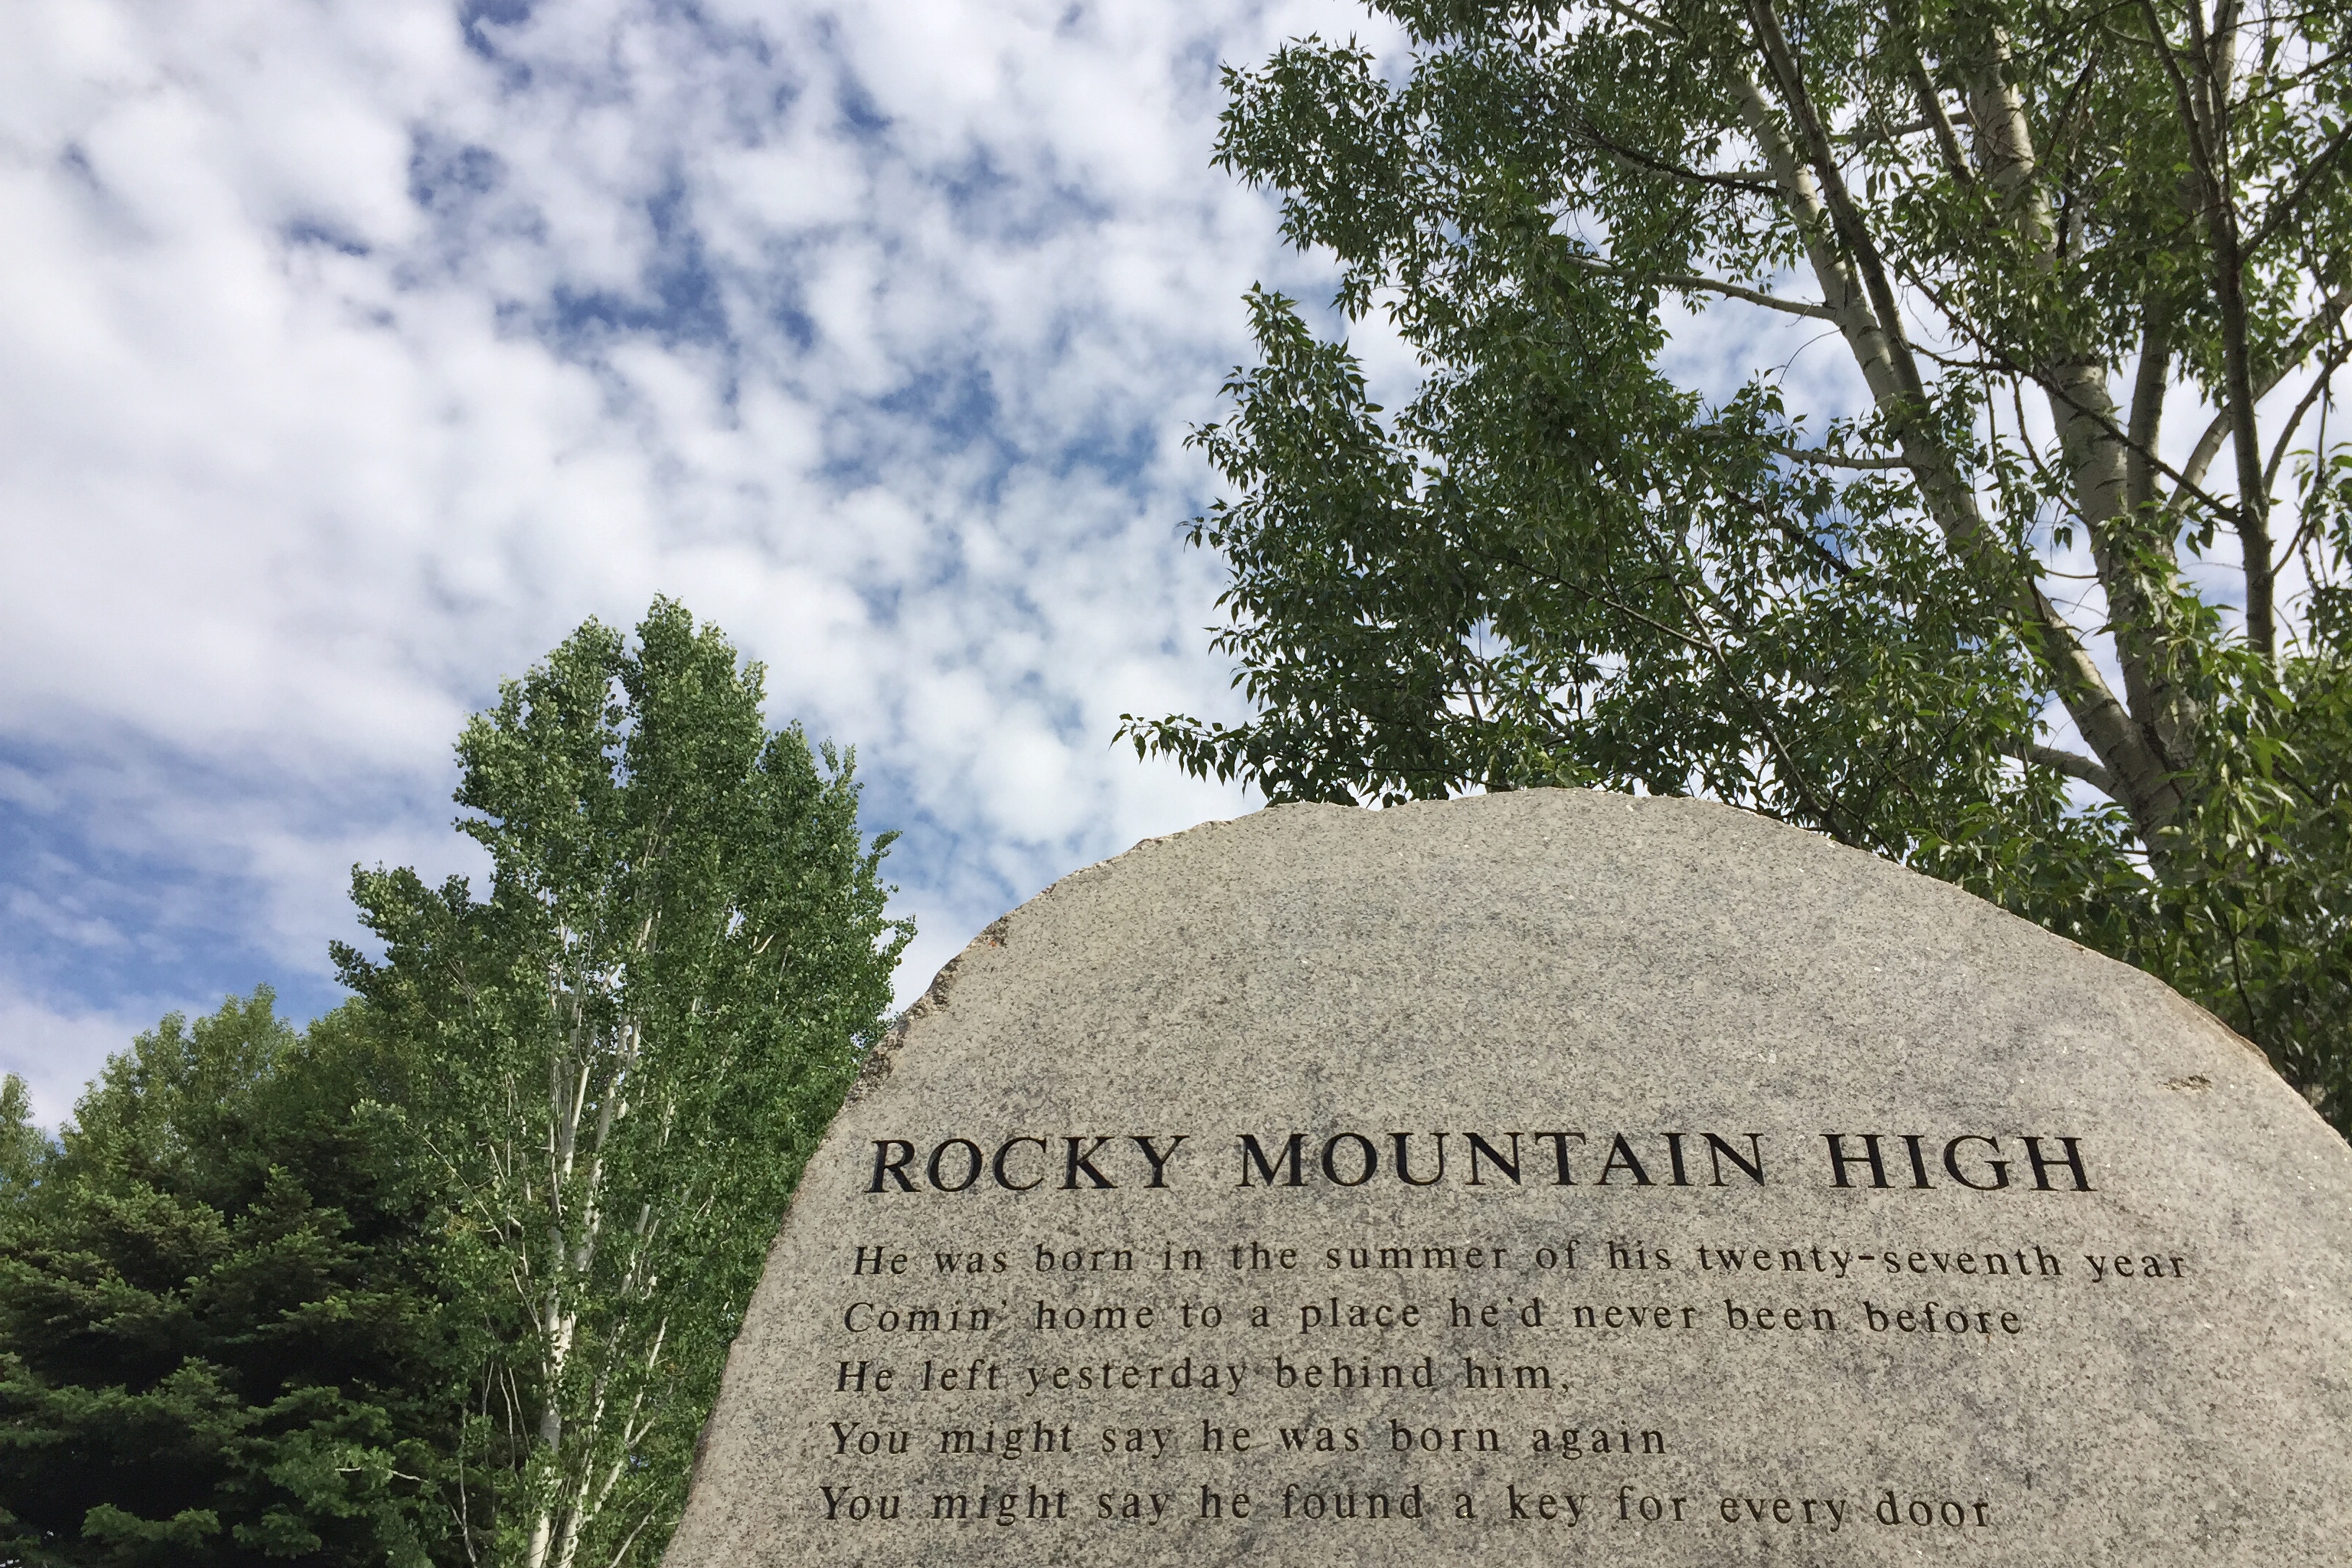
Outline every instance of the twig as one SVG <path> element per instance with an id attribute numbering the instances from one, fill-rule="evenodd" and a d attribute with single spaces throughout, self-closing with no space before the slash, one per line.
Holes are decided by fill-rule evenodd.
<path id="1" fill-rule="evenodd" d="M 1907 470 L 1912 466 L 1907 459 L 1900 458 L 1855 458 L 1820 449 L 1776 447 L 1769 448 L 1775 455 L 1814 465 L 1865 470 Z"/>

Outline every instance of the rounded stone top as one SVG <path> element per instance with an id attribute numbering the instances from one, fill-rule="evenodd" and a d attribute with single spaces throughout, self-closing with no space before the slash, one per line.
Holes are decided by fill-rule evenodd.
<path id="1" fill-rule="evenodd" d="M 2161 984 L 1928 878 L 1751 815 L 1702 803 L 1548 789 L 1375 811 L 1291 805 L 1154 840 L 1070 876 L 993 925 L 946 968 L 876 1056 L 810 1164 L 731 1357 L 670 1563 L 1051 1562 L 1547 1563 L 2337 1563 L 2352 1532 L 2352 1152 L 2241 1039 Z"/>

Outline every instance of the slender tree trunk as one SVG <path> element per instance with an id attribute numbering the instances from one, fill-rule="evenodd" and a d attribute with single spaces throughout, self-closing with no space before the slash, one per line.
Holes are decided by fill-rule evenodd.
<path id="1" fill-rule="evenodd" d="M 1901 332 L 1893 292 L 1858 210 L 1846 191 L 1829 131 L 1816 115 L 1770 0 L 1748 0 L 1753 47 L 1768 70 L 1795 135 L 1783 129 L 1780 115 L 1752 75 L 1737 60 L 1724 66 L 1746 125 L 1771 169 L 1816 279 L 1874 398 L 1917 483 L 1929 514 L 1958 553 L 2014 582 L 2019 572 L 1990 531 L 1957 460 L 1933 432 L 1922 374 Z M 2028 579 L 2015 588 L 2016 616 L 2041 653 L 2059 696 L 2144 832 L 2152 835 L 2177 812 L 2179 802 L 2172 769 L 2124 702 L 2116 696 L 2082 638 L 2037 584 Z"/>
<path id="2" fill-rule="evenodd" d="M 2245 295 L 2245 261 L 2236 199 L 2230 93 L 2234 73 L 2239 8 L 2234 0 L 2217 0 L 2211 33 L 2203 37 L 2200 6 L 2193 0 L 2189 8 L 2202 97 L 2209 220 L 2224 353 L 2224 375 L 2237 468 L 2238 521 L 2244 578 L 2246 634 L 2249 644 L 2267 660 L 2276 656 L 2275 593 L 2268 483 L 2261 452 Z"/>

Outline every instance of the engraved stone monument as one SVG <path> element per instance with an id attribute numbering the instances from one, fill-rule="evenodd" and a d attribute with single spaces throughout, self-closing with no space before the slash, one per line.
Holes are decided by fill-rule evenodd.
<path id="1" fill-rule="evenodd" d="M 1662 1563 L 2334 1564 L 2352 1561 L 2352 1152 L 2246 1044 L 2160 984 L 1927 878 L 1751 816 L 1694 802 L 1541 791 L 1381 811 L 1294 805 L 1157 840 L 1069 877 L 988 930 L 944 973 L 874 1061 L 809 1166 L 735 1345 L 669 1565 L 705 1565 Z"/>

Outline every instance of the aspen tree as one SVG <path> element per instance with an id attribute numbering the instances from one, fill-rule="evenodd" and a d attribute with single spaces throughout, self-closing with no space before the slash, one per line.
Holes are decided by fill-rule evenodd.
<path id="1" fill-rule="evenodd" d="M 716 1392 L 719 1368 L 793 1183 L 884 1019 L 893 965 L 912 928 L 886 915 L 879 866 L 890 837 L 860 838 L 851 758 L 761 721 L 762 672 L 675 603 L 657 601 L 632 641 L 592 620 L 468 725 L 459 742 L 461 828 L 490 854 L 489 896 L 478 901 L 462 878 L 431 889 L 408 870 L 356 873 L 355 900 L 386 951 L 381 962 L 341 949 L 345 981 L 394 1025 L 431 1041 L 446 1075 L 433 1135 L 459 1190 L 463 1222 L 492 1258 L 502 1287 L 489 1304 L 503 1349 L 478 1375 L 472 1458 L 479 1482 L 498 1496 L 497 1526 L 478 1546 L 482 1560 L 544 1568 L 656 1561 L 682 1505 L 694 1440 Z"/>
<path id="2" fill-rule="evenodd" d="M 1379 315 L 1419 361 L 1420 384 L 1397 409 L 1376 406 L 1357 357 L 1271 291 L 1247 301 L 1261 362 L 1228 380 L 1229 415 L 1193 432 L 1226 489 L 1191 531 L 1231 570 L 1213 642 L 1255 711 L 1238 725 L 1128 715 L 1136 747 L 1284 799 L 1382 802 L 1550 784 L 1708 795 L 1802 826 L 1948 879 L 2174 983 L 2251 1038 L 2341 1127 L 2352 1125 L 2352 473 L 2331 384 L 2352 353 L 2347 12 L 2225 0 L 1612 0 L 1559 5 L 1377 0 L 1410 47 L 1385 61 L 1354 41 L 1297 40 L 1227 81 L 1218 163 L 1278 198 L 1286 237 L 1337 264 L 1339 320 Z M 1790 355 L 1844 387 L 1826 409 L 1791 395 Z"/>

